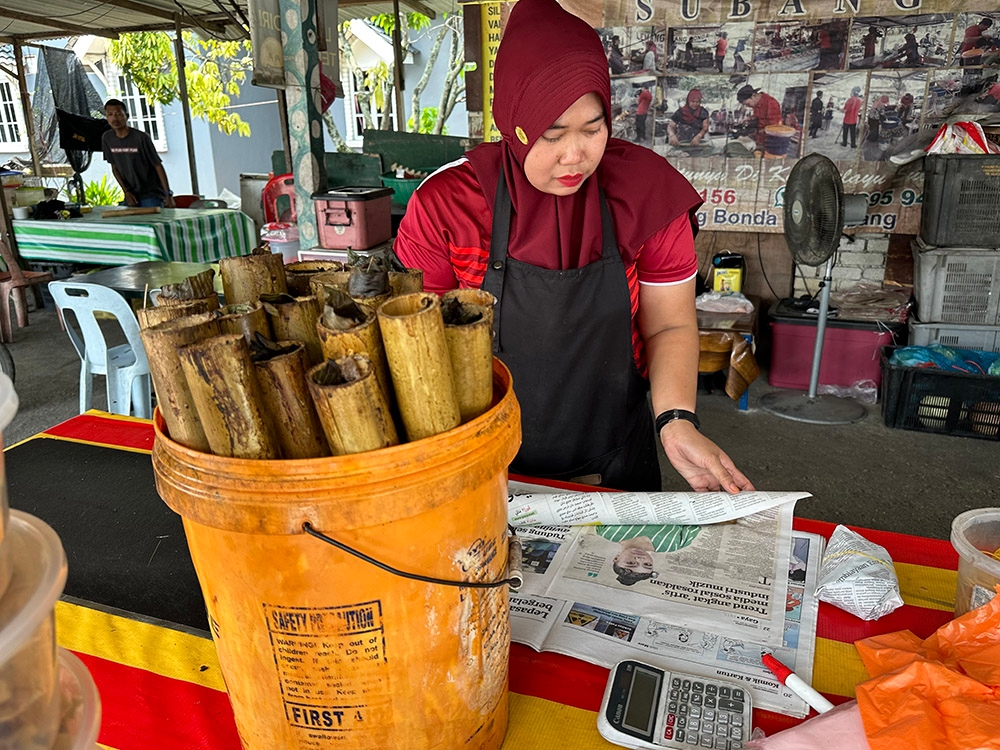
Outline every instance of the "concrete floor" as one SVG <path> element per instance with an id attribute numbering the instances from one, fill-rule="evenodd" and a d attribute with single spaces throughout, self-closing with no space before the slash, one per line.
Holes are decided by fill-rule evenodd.
<path id="1" fill-rule="evenodd" d="M 997 442 L 889 429 L 884 426 L 878 406 L 870 406 L 863 422 L 844 426 L 813 425 L 786 420 L 761 410 L 756 404 L 762 394 L 771 391 L 763 374 L 750 390 L 750 410 L 741 413 L 721 390 L 700 394 L 698 408 L 704 433 L 719 443 L 760 490 L 812 492 L 813 497 L 799 502 L 796 514 L 831 522 L 945 539 L 949 537 L 951 520 L 969 508 L 1000 506 L 1000 450 Z M 21 404 L 16 415 L 4 431 L 4 443 L 8 446 L 79 413 L 79 360 L 52 306 L 30 312 L 30 326 L 14 330 L 14 341 L 8 346 L 17 367 L 15 386 Z M 664 489 L 682 490 L 688 487 L 664 460 Z M 95 379 L 93 408 L 106 406 L 103 378 Z"/>

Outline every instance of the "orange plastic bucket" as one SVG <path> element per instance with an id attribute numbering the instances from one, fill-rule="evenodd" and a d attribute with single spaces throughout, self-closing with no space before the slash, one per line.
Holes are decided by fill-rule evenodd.
<path id="1" fill-rule="evenodd" d="M 304 522 L 334 539 L 395 568 L 425 576 L 460 581 L 496 581 L 505 578 L 508 557 L 506 471 L 520 444 L 520 414 L 507 369 L 494 359 L 494 406 L 482 416 L 439 435 L 371 452 L 330 458 L 268 461 L 226 458 L 191 450 L 171 440 L 157 410 L 153 462 L 158 493 L 183 518 L 188 544 L 203 592 L 220 663 L 244 749 L 309 748 L 487 750 L 500 747 L 506 730 L 509 645 L 509 603 L 507 587 L 476 589 L 409 580 L 380 569 L 303 532 Z"/>

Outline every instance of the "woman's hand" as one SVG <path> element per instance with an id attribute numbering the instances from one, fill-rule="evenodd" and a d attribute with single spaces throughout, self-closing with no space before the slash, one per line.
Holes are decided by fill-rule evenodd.
<path id="1" fill-rule="evenodd" d="M 721 490 L 731 493 L 755 490 L 749 479 L 736 468 L 729 456 L 710 440 L 699 432 L 691 423 L 684 420 L 674 420 L 663 427 L 659 434 L 668 460 L 695 491 L 717 491 Z"/>

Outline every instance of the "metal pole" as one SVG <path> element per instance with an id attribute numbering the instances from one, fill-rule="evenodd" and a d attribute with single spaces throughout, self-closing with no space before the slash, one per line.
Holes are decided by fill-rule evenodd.
<path id="1" fill-rule="evenodd" d="M 835 256 L 831 255 L 827 261 L 824 275 L 823 286 L 820 297 L 820 305 L 818 314 L 816 335 L 808 395 L 809 400 L 816 398 L 817 394 L 821 361 L 832 283 L 832 270 Z"/>
<path id="2" fill-rule="evenodd" d="M 175 33 L 174 48 L 176 63 L 180 98 L 184 123 L 190 174 L 191 192 L 196 195 L 200 195 L 195 154 L 190 108 L 186 83 L 185 62 L 182 34 L 182 26 L 179 14 L 175 14 Z"/>
<path id="3" fill-rule="evenodd" d="M 397 129 L 401 132 L 406 130 L 406 118 L 403 100 L 404 79 L 403 74 L 403 56 L 401 46 L 401 22 L 399 0 L 393 0 L 393 10 L 395 22 L 393 28 L 394 74 L 395 102 L 396 116 L 398 125 Z"/>
<path id="4" fill-rule="evenodd" d="M 22 105 L 22 112 L 24 116 L 26 133 L 34 172 L 35 177 L 41 177 L 41 166 L 35 143 L 33 118 L 30 97 L 28 93 L 22 55 L 22 46 L 16 39 L 12 44 L 16 67 L 18 83 Z"/>
<path id="5" fill-rule="evenodd" d="M 291 151 L 290 135 L 288 130 L 287 103 L 286 93 L 284 89 L 277 89 L 276 91 L 280 124 L 280 129 L 285 162 L 285 173 L 293 173 Z"/>

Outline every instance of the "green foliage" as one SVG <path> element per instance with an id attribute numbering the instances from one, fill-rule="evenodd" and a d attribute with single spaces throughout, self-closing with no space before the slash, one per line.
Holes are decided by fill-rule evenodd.
<path id="1" fill-rule="evenodd" d="M 227 110 L 233 96 L 238 96 L 252 66 L 252 52 L 249 40 L 222 41 L 202 39 L 185 30 L 182 39 L 186 52 L 185 77 L 192 114 L 217 126 L 220 132 L 248 137 L 251 133 L 249 125 L 237 114 Z M 109 57 L 132 80 L 148 99 L 165 105 L 179 98 L 178 75 L 172 40 L 165 32 L 140 32 L 122 35 L 108 44 Z"/>
<path id="2" fill-rule="evenodd" d="M 124 198 L 123 192 L 115 181 L 108 179 L 108 175 L 104 174 L 99 181 L 92 181 L 85 184 L 84 189 L 85 200 L 88 205 L 95 206 L 113 206 L 119 204 Z"/>
<path id="3" fill-rule="evenodd" d="M 421 109 L 419 133 L 434 134 L 437 122 L 439 110 L 437 107 L 425 107 Z M 408 131 L 413 132 L 414 126 L 412 115 L 408 120 L 407 127 Z M 447 127 L 442 127 L 441 135 L 447 135 Z"/>
<path id="4" fill-rule="evenodd" d="M 427 16 L 423 14 L 414 12 L 409 12 L 405 14 L 405 25 L 409 30 L 416 31 L 421 31 L 430 27 L 431 23 L 431 19 Z M 386 34 L 391 36 L 395 25 L 395 16 L 392 14 L 380 14 L 371 16 L 366 19 Z"/>

